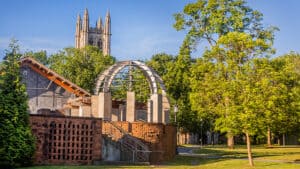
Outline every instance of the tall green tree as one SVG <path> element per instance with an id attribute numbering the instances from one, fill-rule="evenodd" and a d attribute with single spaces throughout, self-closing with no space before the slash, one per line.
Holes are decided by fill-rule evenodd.
<path id="1" fill-rule="evenodd" d="M 191 53 L 190 39 L 187 37 L 180 48 L 179 54 L 175 57 L 173 62 L 168 69 L 164 77 L 165 87 L 166 85 L 168 95 L 170 96 L 172 102 L 178 106 L 177 119 L 177 124 L 184 129 L 191 132 L 197 132 L 199 124 L 198 121 L 199 120 L 196 115 L 197 112 L 191 111 L 191 107 L 189 98 L 190 88 L 190 83 L 189 79 L 190 73 L 190 69 L 192 64 Z"/>
<path id="2" fill-rule="evenodd" d="M 199 116 L 206 116 L 214 118 L 215 129 L 232 135 L 242 133 L 246 135 L 249 154 L 249 161 L 250 165 L 253 165 L 250 143 L 250 137 L 257 133 L 258 131 L 263 129 L 260 124 L 263 124 L 264 120 L 264 114 L 258 109 L 262 106 L 260 98 L 257 94 L 259 90 L 257 85 L 257 73 L 252 73 L 253 65 L 253 58 L 264 57 L 267 53 L 271 51 L 271 44 L 262 39 L 255 39 L 249 34 L 237 32 L 231 32 L 219 38 L 215 46 L 205 52 L 204 56 L 197 63 L 192 70 L 191 86 L 192 88 L 191 97 L 192 108 L 202 114 Z"/>
<path id="3" fill-rule="evenodd" d="M 32 162 L 32 159 L 34 151 L 34 138 L 31 132 L 29 124 L 29 114 L 28 109 L 27 96 L 25 86 L 21 81 L 21 76 L 20 71 L 19 60 L 21 56 L 17 43 L 14 39 L 9 46 L 9 50 L 7 50 L 3 61 L 1 64 L 2 69 L 0 75 L 0 116 L 1 114 L 0 123 L 0 167 L 14 167 L 28 165 Z"/>
<path id="4" fill-rule="evenodd" d="M 186 37 L 189 37 L 191 46 L 197 48 L 198 43 L 204 41 L 205 50 L 217 50 L 216 47 L 220 45 L 219 39 L 227 36 L 228 40 L 228 34 L 233 32 L 246 33 L 247 35 L 255 40 L 259 40 L 264 41 L 267 45 L 272 46 L 274 36 L 273 32 L 278 29 L 274 27 L 265 28 L 262 23 L 263 15 L 258 11 L 254 10 L 247 5 L 246 1 L 242 0 L 197 0 L 196 2 L 187 4 L 184 8 L 182 12 L 174 15 L 176 21 L 174 27 L 178 30 L 183 30 L 187 32 Z M 213 65 L 216 66 L 220 72 L 223 72 L 223 79 L 218 79 L 219 81 L 212 85 L 216 85 L 220 84 L 220 86 L 227 81 L 226 73 L 224 67 L 223 61 L 227 59 L 228 56 L 217 53 L 217 54 L 214 58 L 210 58 L 211 61 L 217 63 Z M 234 131 L 228 133 L 228 144 L 231 148 L 233 145 L 233 139 Z M 255 48 L 258 51 L 251 54 L 255 55 L 259 55 L 260 53 L 265 52 L 264 46 Z M 218 101 L 219 98 L 215 97 L 211 95 L 202 99 L 211 99 L 214 97 L 214 101 Z M 211 112 L 210 110 L 198 109 L 201 112 Z M 275 51 L 271 48 L 268 48 L 268 53 L 272 53 Z M 219 93 L 225 92 L 225 90 L 220 88 Z M 196 97 L 191 97 L 191 99 L 200 99 Z M 234 45 L 240 45 L 239 43 Z M 247 52 L 246 50 L 241 52 Z M 252 55 L 247 57 L 253 57 Z M 225 104 L 229 104 L 229 101 Z M 229 109 L 225 110 L 229 112 Z"/>
<path id="5" fill-rule="evenodd" d="M 108 56 L 104 56 L 100 50 L 96 47 L 91 46 L 87 46 L 84 48 L 79 49 L 73 48 L 66 48 L 58 53 L 54 54 L 49 57 L 49 67 L 56 72 L 91 93 L 93 93 L 96 81 L 99 74 L 115 62 L 115 58 Z"/>

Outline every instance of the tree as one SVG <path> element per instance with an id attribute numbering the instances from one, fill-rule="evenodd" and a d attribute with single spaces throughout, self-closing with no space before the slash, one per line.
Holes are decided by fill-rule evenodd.
<path id="1" fill-rule="evenodd" d="M 246 33 L 252 38 L 257 40 L 261 40 L 265 42 L 271 47 L 273 42 L 274 36 L 274 31 L 278 29 L 274 27 L 265 28 L 261 22 L 263 18 L 261 13 L 249 7 L 244 0 L 197 0 L 197 2 L 187 4 L 184 8 L 183 12 L 174 15 L 176 21 L 174 27 L 178 30 L 183 30 L 187 31 L 186 37 L 189 37 L 191 46 L 196 48 L 198 43 L 202 41 L 207 42 L 208 48 L 206 46 L 205 50 L 209 50 L 216 47 L 220 38 L 226 36 L 232 32 Z M 229 147 L 233 147 L 233 137 L 234 133 L 227 133 L 228 139 L 228 143 Z M 223 55 L 224 56 L 218 55 L 222 58 L 210 58 L 214 61 L 217 61 L 217 59 L 221 59 L 219 63 L 222 63 L 222 59 L 226 59 L 227 56 Z M 264 47 L 258 48 L 257 49 L 256 55 L 264 51 Z M 218 79 L 221 80 L 214 85 L 220 84 L 221 86 L 225 79 Z M 275 51 L 269 47 L 269 54 Z M 190 99 L 200 99 L 196 96 Z M 218 65 L 220 66 L 220 70 L 222 69 L 222 65 Z M 218 97 L 215 97 L 215 101 L 217 101 Z M 219 92 L 224 92 L 224 90 L 220 90 Z M 209 110 L 205 112 L 211 112 Z M 204 109 L 200 110 L 203 112 Z"/>
<path id="2" fill-rule="evenodd" d="M 6 51 L 6 54 L 2 63 L 2 72 L 0 75 L 0 116 L 1 114 L 0 123 L 0 167 L 14 167 L 27 165 L 32 162 L 32 158 L 34 151 L 34 138 L 31 132 L 29 124 L 29 116 L 26 90 L 21 78 L 19 67 L 19 60 L 21 56 L 19 52 L 19 46 L 17 45 L 17 41 L 13 40 L 9 46 L 10 49 Z"/>
<path id="3" fill-rule="evenodd" d="M 173 103 L 178 105 L 179 110 L 176 117 L 177 121 L 176 123 L 181 127 L 186 130 L 192 132 L 196 132 L 199 127 L 198 119 L 195 112 L 191 111 L 190 104 L 189 96 L 190 88 L 189 78 L 190 74 L 190 69 L 192 62 L 191 55 L 190 57 L 191 52 L 190 41 L 188 37 L 187 37 L 180 48 L 179 54 L 174 59 L 173 63 L 169 65 L 168 70 L 167 68 L 167 73 L 163 76 L 168 95 Z"/>
<path id="4" fill-rule="evenodd" d="M 184 8 L 183 12 L 174 15 L 176 21 L 173 27 L 177 30 L 187 30 L 187 36 L 189 36 L 193 45 L 197 44 L 201 40 L 206 40 L 210 46 L 214 46 L 219 38 L 224 35 L 230 32 L 246 32 L 254 38 L 261 38 L 266 39 L 273 40 L 273 32 L 278 29 L 276 27 L 272 27 L 265 29 L 262 24 L 263 15 L 258 11 L 251 8 L 247 5 L 245 0 L 197 0 L 197 2 L 187 4 Z"/>
<path id="5" fill-rule="evenodd" d="M 211 50 L 207 50 L 202 58 L 198 60 L 196 66 L 193 67 L 192 72 L 191 83 L 192 91 L 190 96 L 193 110 L 203 114 L 199 116 L 206 116 L 214 118 L 215 122 L 214 123 L 216 129 L 222 132 L 226 132 L 232 135 L 242 133 L 246 135 L 249 154 L 249 159 L 250 165 L 253 165 L 250 143 L 250 137 L 257 133 L 259 130 L 263 130 L 262 125 L 265 119 L 259 108 L 263 106 L 258 93 L 260 90 L 258 83 L 257 73 L 252 71 L 253 69 L 253 58 L 263 57 L 272 50 L 270 44 L 262 39 L 255 39 L 249 34 L 237 32 L 231 32 L 219 38 L 215 46 L 213 46 Z"/>
<path id="6" fill-rule="evenodd" d="M 271 60 L 271 65 L 274 71 L 271 75 L 271 83 L 269 86 L 267 91 L 273 91 L 269 89 L 275 88 L 276 89 L 270 100 L 273 101 L 268 104 L 269 109 L 268 120 L 268 124 L 270 127 L 270 131 L 276 134 L 283 136 L 282 142 L 285 146 L 285 134 L 296 131 L 299 123 L 299 104 L 300 99 L 299 94 L 300 90 L 299 85 L 300 80 L 299 67 L 299 63 L 300 59 L 299 55 L 295 54 L 288 54 Z M 270 74 L 269 72 L 264 73 L 266 74 Z M 268 134 L 268 140 L 270 140 L 269 136 Z"/>
<path id="7" fill-rule="evenodd" d="M 150 60 L 145 63 L 152 68 L 161 76 L 164 81 L 164 76 L 169 73 L 168 72 L 169 69 L 173 63 L 175 59 L 174 59 L 175 57 L 171 55 L 163 53 L 159 53 L 152 56 Z"/>
<path id="8" fill-rule="evenodd" d="M 114 58 L 110 56 L 104 56 L 100 50 L 96 47 L 91 46 L 87 46 L 84 48 L 79 49 L 73 48 L 65 48 L 64 50 L 50 56 L 49 59 L 49 67 L 56 72 L 91 93 L 93 93 L 96 81 L 99 74 L 115 62 Z"/>
<path id="9" fill-rule="evenodd" d="M 47 54 L 46 50 L 40 50 L 42 51 L 34 52 L 32 51 L 26 52 L 22 55 L 27 56 L 34 58 L 35 59 L 44 65 L 48 65 L 48 61 Z"/>

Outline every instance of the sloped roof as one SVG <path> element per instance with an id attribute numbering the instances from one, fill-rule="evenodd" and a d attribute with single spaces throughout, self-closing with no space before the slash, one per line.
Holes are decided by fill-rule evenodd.
<path id="1" fill-rule="evenodd" d="M 85 90 L 81 88 L 75 84 L 66 79 L 55 72 L 44 65 L 40 63 L 34 59 L 30 57 L 26 57 L 22 59 L 21 60 L 21 66 L 28 66 L 33 70 L 51 81 L 52 81 L 63 88 L 67 91 L 76 95 L 77 96 L 90 96 L 91 94 Z"/>

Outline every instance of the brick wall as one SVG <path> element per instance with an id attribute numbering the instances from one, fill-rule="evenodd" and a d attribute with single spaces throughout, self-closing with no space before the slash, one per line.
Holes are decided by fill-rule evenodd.
<path id="1" fill-rule="evenodd" d="M 101 160 L 102 121 L 101 119 L 90 118 L 68 117 L 65 116 L 57 117 L 42 115 L 30 115 L 30 122 L 32 131 L 36 138 L 36 144 L 35 163 L 38 164 L 92 164 L 93 161 L 97 160 Z"/>
<path id="2" fill-rule="evenodd" d="M 30 118 L 31 127 L 37 143 L 35 157 L 35 164 L 91 164 L 95 161 L 101 160 L 102 132 L 106 126 L 101 119 L 82 117 L 73 117 L 61 116 L 53 117 L 45 115 L 31 115 Z M 133 136 L 139 139 L 147 145 L 152 152 L 150 154 L 150 163 L 157 163 L 174 158 L 176 151 L 176 127 L 172 125 L 166 125 L 158 123 L 133 122 L 131 123 L 122 121 L 113 123 L 122 128 Z M 116 135 L 121 134 L 116 131 Z"/>
<path id="3" fill-rule="evenodd" d="M 153 152 L 150 155 L 150 163 L 157 163 L 173 159 L 176 153 L 176 127 L 172 125 L 166 125 L 159 123 L 131 122 L 133 123 L 131 123 L 123 121 L 124 122 L 114 122 L 114 123 L 128 132 L 133 136 L 139 139 L 148 145 L 149 149 Z"/>

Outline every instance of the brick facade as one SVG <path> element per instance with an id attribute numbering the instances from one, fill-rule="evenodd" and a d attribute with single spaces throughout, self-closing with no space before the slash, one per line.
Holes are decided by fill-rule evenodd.
<path id="1" fill-rule="evenodd" d="M 102 119 L 90 118 L 84 118 L 60 116 L 55 117 L 51 116 L 39 115 L 30 115 L 30 122 L 32 131 L 36 138 L 36 144 L 35 163 L 38 164 L 91 164 L 95 161 L 101 160 L 102 123 Z"/>
<path id="2" fill-rule="evenodd" d="M 93 164 L 93 162 L 101 160 L 102 140 L 102 130 L 105 130 L 106 125 L 102 121 L 101 119 L 95 118 L 78 117 L 56 116 L 58 117 L 43 115 L 30 115 L 30 122 L 32 131 L 36 138 L 36 143 L 35 164 Z M 175 156 L 176 150 L 176 129 L 174 126 L 154 123 L 134 122 L 133 123 L 125 122 L 113 122 L 117 125 L 123 128 L 124 130 L 140 140 L 148 146 L 150 151 L 151 151 L 149 161 L 151 163 L 157 163 L 171 159 Z M 116 138 L 118 133 L 116 130 L 115 136 Z"/>
<path id="3" fill-rule="evenodd" d="M 150 155 L 150 163 L 156 163 L 173 159 L 175 157 L 176 153 L 176 127 L 172 125 L 167 125 L 160 123 L 154 123 L 136 122 L 132 122 L 132 123 L 124 121 L 113 122 L 124 130 L 129 133 L 133 136 L 139 139 L 146 144 L 149 148 L 151 152 Z M 106 127 L 104 122 L 103 124 L 103 129 Z M 115 134 L 121 134 L 117 132 L 116 132 Z M 117 137 L 119 136 L 114 136 Z"/>

